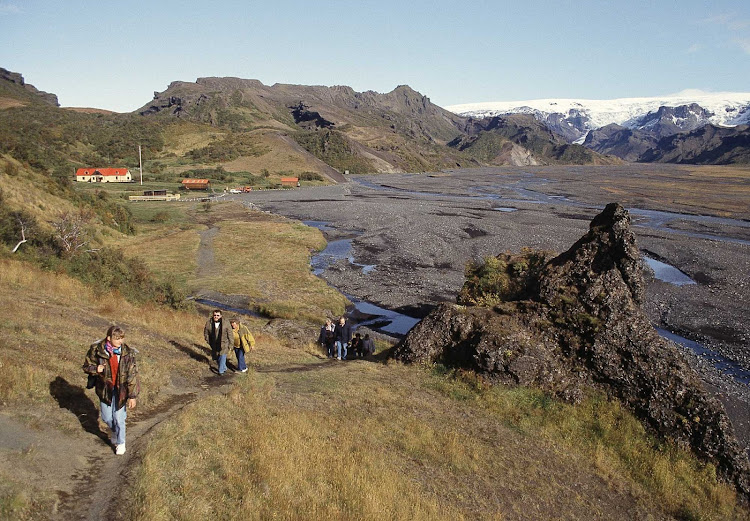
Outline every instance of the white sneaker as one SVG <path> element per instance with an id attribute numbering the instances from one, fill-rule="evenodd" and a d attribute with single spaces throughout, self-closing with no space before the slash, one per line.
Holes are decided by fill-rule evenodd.
<path id="1" fill-rule="evenodd" d="M 126 450 L 126 446 L 124 443 L 116 446 L 115 454 L 117 455 L 121 455 L 125 454 Z"/>
<path id="2" fill-rule="evenodd" d="M 337 360 L 342 360 L 342 358 L 341 357 L 337 357 Z"/>
<path id="3" fill-rule="evenodd" d="M 238 372 L 243 373 L 244 373 L 248 371 L 248 368 L 244 368 L 246 369 L 243 369 Z"/>

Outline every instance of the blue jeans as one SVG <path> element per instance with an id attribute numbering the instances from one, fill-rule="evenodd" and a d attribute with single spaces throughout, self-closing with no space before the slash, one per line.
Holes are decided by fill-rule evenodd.
<path id="1" fill-rule="evenodd" d="M 347 348 L 348 344 L 346 342 L 342 343 L 341 341 L 336 341 L 337 357 L 341 358 L 342 359 L 346 359 L 347 355 Z M 342 356 L 342 352 L 343 350 L 343 354 Z"/>
<path id="2" fill-rule="evenodd" d="M 126 428 L 126 406 L 119 404 L 119 393 L 116 388 L 113 392 L 112 402 L 110 406 L 101 400 L 100 405 L 100 409 L 102 421 L 110 428 L 116 440 L 115 445 L 125 444 Z"/>
<path id="3" fill-rule="evenodd" d="M 235 348 L 234 350 L 237 360 L 238 365 L 237 369 L 241 371 L 247 369 L 247 366 L 245 361 L 244 350 L 241 348 Z"/>
<path id="4" fill-rule="evenodd" d="M 227 356 L 226 354 L 222 354 L 217 356 L 218 364 L 218 372 L 220 375 L 227 371 Z"/>

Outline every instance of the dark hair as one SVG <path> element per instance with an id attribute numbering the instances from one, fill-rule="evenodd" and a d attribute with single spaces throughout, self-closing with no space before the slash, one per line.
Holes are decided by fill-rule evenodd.
<path id="1" fill-rule="evenodd" d="M 110 340 L 113 339 L 119 339 L 124 338 L 125 334 L 123 330 L 119 326 L 113 325 L 108 328 L 106 335 L 106 338 Z"/>

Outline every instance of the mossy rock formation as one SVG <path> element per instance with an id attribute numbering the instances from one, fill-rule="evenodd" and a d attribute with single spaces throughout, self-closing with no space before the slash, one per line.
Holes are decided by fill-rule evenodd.
<path id="1" fill-rule="evenodd" d="M 579 401 L 586 388 L 600 389 L 622 401 L 656 434 L 692 449 L 699 456 L 714 463 L 725 478 L 733 482 L 746 499 L 750 497 L 750 463 L 737 442 L 723 406 L 709 394 L 674 344 L 658 335 L 641 308 L 645 295 L 641 257 L 630 223 L 628 212 L 618 203 L 610 203 L 591 223 L 589 231 L 566 252 L 552 259 L 547 253 L 526 251 L 518 255 L 502 254 L 490 263 L 495 272 L 482 266 L 470 266 L 458 305 L 442 304 L 412 330 L 394 351 L 394 356 L 406 362 L 425 363 L 439 362 L 474 370 L 499 383 L 540 387 L 572 402 Z"/>

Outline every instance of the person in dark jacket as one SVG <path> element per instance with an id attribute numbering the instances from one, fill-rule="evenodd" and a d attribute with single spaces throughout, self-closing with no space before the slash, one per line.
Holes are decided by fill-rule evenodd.
<path id="1" fill-rule="evenodd" d="M 374 355 L 375 349 L 374 343 L 369 334 L 365 334 L 362 345 L 365 357 L 368 357 Z"/>
<path id="2" fill-rule="evenodd" d="M 360 333 L 356 333 L 353 338 L 350 345 L 349 350 L 354 358 L 363 358 L 364 354 L 363 353 L 363 347 L 361 335 Z"/>
<path id="3" fill-rule="evenodd" d="M 327 318 L 324 325 L 321 328 L 318 340 L 318 342 L 326 351 L 328 358 L 334 358 L 335 327 L 330 318 Z"/>
<path id="4" fill-rule="evenodd" d="M 352 335 L 352 330 L 350 325 L 346 321 L 345 317 L 341 316 L 339 323 L 336 327 L 334 332 L 335 338 L 335 343 L 337 350 L 337 360 L 345 360 L 347 357 L 347 348 L 351 341 Z"/>
<path id="5" fill-rule="evenodd" d="M 123 455 L 126 450 L 126 428 L 125 423 L 128 409 L 135 408 L 140 386 L 136 357 L 137 351 L 129 347 L 124 341 L 124 331 L 119 327 L 113 326 L 108 329 L 105 338 L 91 345 L 87 353 L 83 366 L 83 371 L 95 378 L 95 387 L 96 393 L 100 400 L 100 410 L 102 421 L 111 429 L 110 439 L 117 455 Z"/>
<path id="6" fill-rule="evenodd" d="M 212 357 L 218 364 L 217 371 L 219 375 L 223 375 L 226 371 L 227 367 L 227 357 L 233 345 L 234 336 L 230 324 L 223 320 L 221 310 L 215 309 L 212 313 L 212 317 L 209 318 L 204 328 L 204 338 L 211 349 Z"/>

